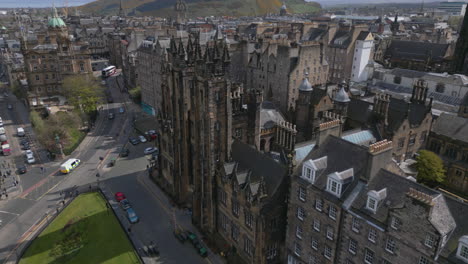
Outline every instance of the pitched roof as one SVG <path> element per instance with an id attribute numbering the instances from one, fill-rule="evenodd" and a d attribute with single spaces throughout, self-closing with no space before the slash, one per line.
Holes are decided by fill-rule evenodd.
<path id="1" fill-rule="evenodd" d="M 367 161 L 367 148 L 355 144 L 334 136 L 328 136 L 322 144 L 319 147 L 314 149 L 304 158 L 303 163 L 309 161 L 310 159 L 315 160 L 322 158 L 326 156 L 328 161 L 325 169 L 322 169 L 316 172 L 316 178 L 314 186 L 322 190 L 326 189 L 327 179 L 329 175 L 338 172 L 343 176 L 349 176 L 349 169 L 353 169 L 353 179 L 352 184 L 344 188 L 340 199 L 344 200 L 351 190 L 353 185 L 357 182 L 360 176 L 364 174 Z M 302 171 L 302 163 L 297 168 L 295 173 L 298 177 Z M 334 197 L 331 193 L 329 197 Z"/>
<path id="2" fill-rule="evenodd" d="M 441 135 L 446 136 L 450 138 L 464 142 L 468 142 L 468 119 L 463 117 L 452 115 L 446 113 L 442 113 L 435 121 L 432 128 L 432 132 Z"/>
<path id="3" fill-rule="evenodd" d="M 456 223 L 456 227 L 454 231 L 449 238 L 442 251 L 441 254 L 442 257 L 448 259 L 453 263 L 460 264 L 465 263 L 457 258 L 456 257 L 456 253 L 459 239 L 464 236 L 468 235 L 468 220 L 467 222 L 468 214 L 468 204 L 461 202 L 450 197 L 445 197 L 446 203 Z"/>
<path id="4" fill-rule="evenodd" d="M 246 179 L 246 184 L 253 185 L 263 180 L 265 184 L 265 189 L 269 197 L 273 196 L 285 177 L 287 176 L 287 170 L 285 166 L 266 155 L 258 151 L 252 147 L 239 141 L 235 140 L 232 145 L 232 160 L 239 165 L 235 168 L 240 172 L 244 172 L 248 171 L 249 173 Z"/>
<path id="5" fill-rule="evenodd" d="M 411 126 L 416 126 L 420 125 L 428 113 L 430 113 L 430 106 L 421 104 L 413 103 L 409 103 L 402 99 L 391 98 L 388 111 L 388 123 L 387 130 L 394 131 L 398 130 L 403 121 L 407 118 Z"/>
<path id="6" fill-rule="evenodd" d="M 413 60 L 426 61 L 430 54 L 432 61 L 442 61 L 446 54 L 449 44 L 441 44 L 425 42 L 409 41 L 397 40 L 393 40 L 387 50 L 387 55 L 389 55 L 393 58 L 398 58 L 406 60 L 410 59 Z"/>
<path id="7" fill-rule="evenodd" d="M 369 181 L 367 186 L 364 187 L 352 204 L 352 209 L 360 212 L 361 215 L 368 219 L 372 219 L 384 226 L 388 222 L 389 210 L 393 208 L 402 208 L 405 202 L 405 197 L 411 188 L 415 190 L 431 196 L 434 204 L 431 211 L 428 219 L 435 228 L 443 235 L 448 233 L 455 228 L 456 224 L 442 194 L 415 182 L 395 174 L 384 169 L 381 169 L 375 177 Z M 379 202 L 376 212 L 374 213 L 366 209 L 368 192 L 372 190 L 381 190 L 387 187 L 387 194 L 384 200 Z M 407 224 L 416 226 L 418 220 L 414 218 L 415 222 Z"/>

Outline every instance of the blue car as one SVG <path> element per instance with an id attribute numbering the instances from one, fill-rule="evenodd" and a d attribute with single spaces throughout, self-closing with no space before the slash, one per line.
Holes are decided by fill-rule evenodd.
<path id="1" fill-rule="evenodd" d="M 139 219 L 134 210 L 132 209 L 134 208 L 128 208 L 126 212 L 127 212 L 127 217 L 130 222 L 130 223 L 134 224 L 132 223 L 136 223 L 140 220 Z"/>

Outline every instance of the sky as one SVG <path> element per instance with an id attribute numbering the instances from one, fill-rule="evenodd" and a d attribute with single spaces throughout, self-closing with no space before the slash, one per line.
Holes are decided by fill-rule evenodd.
<path id="1" fill-rule="evenodd" d="M 66 2 L 68 2 L 68 6 L 74 6 L 86 4 L 86 3 L 94 1 L 95 0 L 67 0 L 69 1 L 61 0 L 7 0 L 0 0 L 0 9 L 3 8 L 29 7 L 50 7 L 53 3 L 57 6 L 64 6 Z"/>

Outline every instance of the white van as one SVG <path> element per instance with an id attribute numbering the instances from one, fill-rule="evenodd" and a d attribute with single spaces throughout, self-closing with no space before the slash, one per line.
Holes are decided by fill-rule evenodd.
<path id="1" fill-rule="evenodd" d="M 65 174 L 67 174 L 69 173 L 78 166 L 81 162 L 79 159 L 68 159 L 67 161 L 60 166 L 60 171 Z"/>
<path id="2" fill-rule="evenodd" d="M 23 137 L 25 136 L 25 132 L 23 128 L 22 127 L 18 127 L 17 130 L 17 136 L 19 137 Z"/>
<path id="3" fill-rule="evenodd" d="M 0 135 L 4 135 L 5 133 L 5 128 L 4 127 L 0 127 Z"/>

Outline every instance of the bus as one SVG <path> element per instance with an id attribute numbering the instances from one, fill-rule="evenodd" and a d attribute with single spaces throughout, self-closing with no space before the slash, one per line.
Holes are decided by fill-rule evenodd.
<path id="1" fill-rule="evenodd" d="M 102 77 L 105 78 L 110 76 L 116 72 L 116 67 L 114 66 L 109 66 L 105 68 L 102 71 Z"/>
<path id="2" fill-rule="evenodd" d="M 79 159 L 68 159 L 67 161 L 60 166 L 60 171 L 65 174 L 67 174 L 69 173 L 78 166 L 81 162 Z"/>

